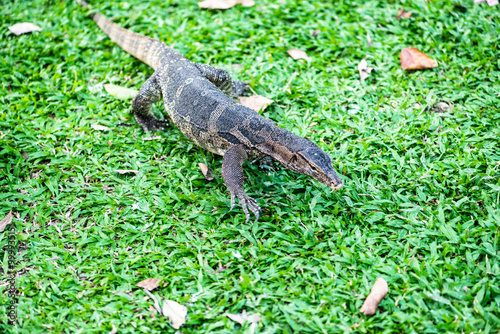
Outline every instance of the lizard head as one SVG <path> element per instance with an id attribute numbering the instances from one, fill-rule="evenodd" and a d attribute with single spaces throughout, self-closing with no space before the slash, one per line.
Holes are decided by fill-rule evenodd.
<path id="1" fill-rule="evenodd" d="M 313 144 L 304 149 L 294 153 L 286 165 L 287 168 L 296 172 L 309 176 L 318 181 L 336 190 L 340 189 L 342 186 L 342 182 L 333 167 L 330 157 L 317 146 Z"/>

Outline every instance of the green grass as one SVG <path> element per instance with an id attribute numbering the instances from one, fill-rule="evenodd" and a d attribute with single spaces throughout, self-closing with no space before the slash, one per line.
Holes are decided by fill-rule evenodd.
<path id="1" fill-rule="evenodd" d="M 130 103 L 87 89 L 103 82 L 138 89 L 153 71 L 114 45 L 74 2 L 41 1 L 4 3 L 0 11 L 0 219 L 12 209 L 18 262 L 16 284 L 19 290 L 17 327 L 7 325 L 6 307 L 10 299 L 4 277 L 0 283 L 0 333 L 109 333 L 114 325 L 120 333 L 174 333 L 166 318 L 151 318 L 148 308 L 152 303 L 135 284 L 150 276 L 164 279 L 154 294 L 188 306 L 188 320 L 179 333 L 248 333 L 249 323 L 242 327 L 225 317 L 225 313 L 260 313 L 259 333 L 447 333 L 498 333 L 500 329 L 499 207 L 500 187 L 500 47 L 500 8 L 466 1 L 310 1 L 258 0 L 255 7 L 215 11 L 199 10 L 196 1 L 99 1 L 92 4 L 123 26 L 162 40 L 193 60 L 230 70 L 237 78 L 249 81 L 256 92 L 277 101 L 262 114 L 298 135 L 310 138 L 330 154 L 346 185 L 337 193 L 308 178 L 283 169 L 261 171 L 254 165 L 246 164 L 246 190 L 264 208 L 260 222 L 246 225 L 240 206 L 229 213 L 229 196 L 221 176 L 221 158 L 193 145 L 175 128 L 160 134 L 160 139 L 145 141 L 146 134 L 138 127 L 115 127 L 118 122 L 130 121 Z M 399 50 L 413 45 L 439 61 L 439 67 L 428 71 L 406 72 L 399 68 Z M 376 277 L 386 278 L 390 288 L 375 317 L 360 315 L 360 308 Z M 16 37 L 6 27 L 25 20 L 40 25 L 44 31 Z M 368 65 L 377 68 L 365 82 L 360 82 L 356 64 L 368 55 Z M 285 52 L 292 47 L 306 50 L 312 62 L 293 61 Z M 196 164 L 203 161 L 214 171 L 215 180 L 207 183 Z M 431 113 L 431 107 L 440 101 L 453 105 L 452 112 Z M 408 20 L 393 19 L 402 6 L 415 13 Z M 10 263 L 2 250 L 2 274 L 7 275 Z M 113 172 L 118 169 L 138 169 L 140 173 L 121 175 Z M 93 131 L 92 123 L 111 127 L 112 131 Z M 8 245 L 7 233 L 1 233 L 0 248 Z M 288 93 L 285 87 L 294 72 L 298 72 Z M 214 273 L 218 268 L 231 262 L 229 269 Z M 310 36 L 313 29 L 321 30 L 317 37 Z M 368 47 L 367 32 L 373 41 Z"/>

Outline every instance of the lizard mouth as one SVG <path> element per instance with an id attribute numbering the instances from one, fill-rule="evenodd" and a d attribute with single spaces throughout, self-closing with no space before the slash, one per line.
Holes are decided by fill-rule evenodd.
<path id="1" fill-rule="evenodd" d="M 340 179 L 336 173 L 333 173 L 327 177 L 327 182 L 325 182 L 325 184 L 334 190 L 338 190 L 342 188 L 343 186 L 342 180 Z"/>
<path id="2" fill-rule="evenodd" d="M 340 183 L 332 182 L 330 186 L 332 189 L 337 190 L 341 189 L 343 185 L 344 184 Z"/>

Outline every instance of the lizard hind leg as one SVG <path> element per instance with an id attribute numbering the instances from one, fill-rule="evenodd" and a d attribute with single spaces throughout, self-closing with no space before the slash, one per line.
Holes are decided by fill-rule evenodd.
<path id="1" fill-rule="evenodd" d="M 142 86 L 138 94 L 134 99 L 132 112 L 138 124 L 142 127 L 145 132 L 163 130 L 169 126 L 168 122 L 155 117 L 152 111 L 152 104 L 158 102 L 162 99 L 162 92 L 157 80 L 157 76 L 155 72 Z"/>
<path id="2" fill-rule="evenodd" d="M 222 173 L 224 181 L 231 195 L 231 210 L 233 209 L 235 202 L 235 198 L 238 198 L 243 209 L 246 219 L 246 224 L 250 219 L 249 208 L 256 217 L 256 222 L 259 218 L 261 213 L 261 209 L 255 200 L 246 194 L 243 188 L 243 180 L 244 180 L 242 164 L 247 159 L 247 155 L 243 145 L 235 145 L 228 149 L 225 153 L 223 157 Z"/>
<path id="3" fill-rule="evenodd" d="M 213 67 L 209 65 L 194 63 L 194 64 L 205 78 L 206 78 L 223 92 L 227 95 L 233 98 L 237 98 L 242 95 L 249 90 L 249 85 L 245 82 L 236 80 L 232 80 L 230 74 L 225 70 Z"/>

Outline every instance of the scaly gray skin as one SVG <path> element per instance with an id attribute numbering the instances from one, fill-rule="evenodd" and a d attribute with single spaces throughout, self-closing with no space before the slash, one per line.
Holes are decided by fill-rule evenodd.
<path id="1" fill-rule="evenodd" d="M 235 205 L 235 197 L 239 199 L 248 222 L 250 218 L 249 209 L 253 212 L 258 220 L 261 211 L 255 200 L 247 195 L 243 188 L 244 175 L 242 165 L 247 158 L 269 156 L 294 172 L 307 175 L 320 182 L 335 189 L 340 189 L 343 185 L 332 165 L 331 159 L 314 143 L 277 126 L 254 111 L 238 103 L 231 98 L 241 95 L 247 88 L 246 84 L 240 81 L 233 81 L 227 71 L 192 62 L 162 42 L 130 31 L 120 27 L 99 13 L 92 13 L 93 20 L 111 39 L 127 52 L 155 69 L 155 73 L 144 83 L 133 103 L 132 113 L 145 132 L 165 129 L 169 124 L 156 118 L 151 111 L 152 104 L 163 99 L 166 110 L 171 119 L 184 135 L 199 146 L 223 157 L 222 176 L 231 196 L 231 210 Z M 88 4 L 81 0 L 76 1 L 88 8 Z"/>

